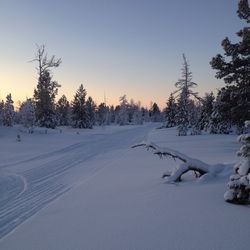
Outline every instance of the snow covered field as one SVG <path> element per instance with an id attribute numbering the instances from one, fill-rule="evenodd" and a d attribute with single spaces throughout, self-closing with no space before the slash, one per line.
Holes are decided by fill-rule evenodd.
<path id="1" fill-rule="evenodd" d="M 0 207 L 0 249 L 71 249 L 172 249 L 250 249 L 249 228 L 249 206 L 237 206 L 224 202 L 223 197 L 231 170 L 215 178 L 198 182 L 191 175 L 187 175 L 183 182 L 178 184 L 167 184 L 160 178 L 162 173 L 179 163 L 169 159 L 161 159 L 142 148 L 131 149 L 131 145 L 146 139 L 163 146 L 167 146 L 209 163 L 233 163 L 237 161 L 235 154 L 240 145 L 236 141 L 236 135 L 209 135 L 177 137 L 175 129 L 154 129 L 158 124 L 148 124 L 141 126 L 133 126 L 97 128 L 93 130 L 77 130 L 73 129 L 49 130 L 46 135 L 43 130 L 38 130 L 33 134 L 20 133 L 17 128 L 0 128 Z M 21 134 L 21 142 L 16 141 L 17 132 Z"/>

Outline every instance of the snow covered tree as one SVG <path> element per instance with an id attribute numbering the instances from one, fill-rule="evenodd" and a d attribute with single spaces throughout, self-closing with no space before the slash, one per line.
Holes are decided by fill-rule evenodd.
<path id="1" fill-rule="evenodd" d="M 142 119 L 143 122 L 149 122 L 150 120 L 149 114 L 149 110 L 146 108 L 142 107 L 141 109 Z"/>
<path id="2" fill-rule="evenodd" d="M 201 112 L 199 121 L 199 125 L 201 130 L 208 131 L 209 129 L 210 124 L 211 116 L 213 112 L 213 109 L 214 101 L 215 98 L 212 91 L 210 94 L 206 93 L 204 98 L 202 100 L 202 104 L 200 112 Z"/>
<path id="3" fill-rule="evenodd" d="M 4 101 L 2 101 L 4 100 L 0 101 L 0 126 L 3 125 L 3 120 L 4 106 Z"/>
<path id="4" fill-rule="evenodd" d="M 120 97 L 119 102 L 120 100 L 119 110 L 117 116 L 117 123 L 122 126 L 123 125 L 124 125 L 128 124 L 129 120 L 128 119 L 128 102 L 126 96 L 127 95 L 124 95 Z"/>
<path id="5" fill-rule="evenodd" d="M 88 97 L 87 101 L 86 102 L 86 113 L 87 117 L 86 124 L 86 128 L 88 128 L 92 129 L 94 125 L 96 120 L 95 113 L 96 109 L 96 105 L 92 98 L 93 97 Z"/>
<path id="6" fill-rule="evenodd" d="M 127 106 L 128 122 L 129 123 L 136 124 L 138 125 L 143 123 L 142 119 L 141 110 L 140 112 L 141 106 L 140 102 L 136 103 L 135 102 L 132 98 Z"/>
<path id="7" fill-rule="evenodd" d="M 98 125 L 102 126 L 107 125 L 108 121 L 108 112 L 109 112 L 108 108 L 105 103 L 101 103 L 101 105 L 100 103 L 97 109 L 97 119 Z"/>
<path id="8" fill-rule="evenodd" d="M 201 107 L 200 103 L 193 101 L 195 100 L 190 100 L 189 103 L 189 126 L 191 129 L 191 135 L 200 135 L 201 133 L 200 123 L 199 123 L 201 115 Z"/>
<path id="9" fill-rule="evenodd" d="M 68 101 L 66 96 L 64 95 L 62 95 L 62 96 L 58 101 L 56 105 L 56 109 L 57 119 L 58 125 L 63 126 L 68 126 L 70 123 L 70 108 L 69 101 Z"/>
<path id="10" fill-rule="evenodd" d="M 250 27 L 246 26 L 238 32 L 236 33 L 241 40 L 237 43 L 232 43 L 227 36 L 221 43 L 224 50 L 225 51 L 224 56 L 218 54 L 212 59 L 210 63 L 213 69 L 217 70 L 216 77 L 220 79 L 224 79 L 226 85 L 225 89 L 230 92 L 229 96 L 231 105 L 230 110 L 230 118 L 232 123 L 237 126 L 239 132 L 242 132 L 244 127 L 244 121 L 250 119 L 250 51 Z M 247 0 L 240 0 L 238 4 L 238 9 L 237 13 L 240 18 L 246 21 L 246 23 L 250 23 L 250 9 Z"/>
<path id="11" fill-rule="evenodd" d="M 10 127 L 13 126 L 14 118 L 14 108 L 13 103 L 15 102 L 13 102 L 11 94 L 9 94 L 6 96 L 6 100 L 4 104 L 3 115 L 3 125 L 6 126 Z"/>
<path id="12" fill-rule="evenodd" d="M 243 134 L 238 137 L 238 141 L 243 145 L 237 153 L 238 156 L 242 157 L 242 160 L 234 166 L 234 170 L 235 174 L 230 177 L 230 180 L 228 184 L 229 189 L 224 195 L 225 200 L 228 202 L 239 204 L 249 204 L 250 202 L 250 133 L 246 134 Z M 246 121 L 248 122 L 245 122 L 246 127 L 250 127 L 250 121 Z"/>
<path id="13" fill-rule="evenodd" d="M 51 128 L 55 128 L 56 126 L 55 100 L 58 90 L 60 86 L 56 81 L 52 81 L 52 77 L 50 72 L 51 68 L 57 68 L 61 63 L 61 59 L 55 59 L 55 55 L 48 59 L 47 53 L 45 51 L 45 46 L 43 45 L 38 47 L 36 55 L 34 61 L 38 63 L 37 71 L 39 76 L 38 81 L 37 87 L 34 91 L 34 99 L 36 107 L 36 115 L 38 124 L 42 127 Z"/>
<path id="14" fill-rule="evenodd" d="M 189 122 L 189 108 L 188 110 L 189 100 L 190 96 L 192 96 L 198 99 L 199 99 L 197 93 L 192 91 L 191 88 L 195 87 L 198 85 L 196 83 L 192 82 L 192 74 L 189 68 L 189 65 L 184 54 L 183 55 L 183 59 L 184 61 L 182 71 L 182 78 L 178 80 L 175 84 L 176 88 L 177 86 L 177 91 L 174 92 L 174 94 L 179 93 L 178 97 L 179 97 L 177 105 L 178 106 L 177 110 L 176 121 L 177 125 L 178 135 L 183 136 L 187 135 Z"/>
<path id="15" fill-rule="evenodd" d="M 151 109 L 149 111 L 149 115 L 152 122 L 158 122 L 162 121 L 161 112 L 159 106 L 158 107 L 157 103 L 154 102 L 152 105 Z"/>
<path id="16" fill-rule="evenodd" d="M 143 123 L 142 111 L 141 104 L 139 101 L 138 103 L 134 105 L 132 120 L 132 123 L 138 125 L 142 125 Z"/>
<path id="17" fill-rule="evenodd" d="M 230 132 L 231 126 L 231 108 L 230 108 L 232 104 L 230 101 L 230 97 L 231 91 L 229 91 L 229 88 L 222 88 L 218 93 L 216 100 L 213 105 L 213 109 L 210 120 L 209 127 L 209 132 L 215 134 L 227 134 Z"/>
<path id="18" fill-rule="evenodd" d="M 167 105 L 165 109 L 164 116 L 165 114 L 165 127 L 168 128 L 176 126 L 176 119 L 177 109 L 177 105 L 174 98 L 173 93 L 171 93 L 167 103 Z"/>
<path id="19" fill-rule="evenodd" d="M 29 133 L 32 133 L 33 131 L 33 126 L 34 128 L 36 118 L 35 113 L 35 106 L 32 100 L 31 99 L 27 99 L 26 101 L 22 103 L 20 108 L 21 124 L 23 124 L 24 127 L 28 128 Z"/>
<path id="20" fill-rule="evenodd" d="M 188 131 L 189 122 L 188 101 L 186 91 L 187 90 L 183 90 L 181 93 L 177 102 L 177 107 L 176 122 L 177 126 L 178 136 L 186 136 Z"/>
<path id="21" fill-rule="evenodd" d="M 71 105 L 72 107 L 72 126 L 76 128 L 87 128 L 87 119 L 88 121 L 86 106 L 86 97 L 87 93 L 82 84 L 81 84 L 75 95 Z"/>

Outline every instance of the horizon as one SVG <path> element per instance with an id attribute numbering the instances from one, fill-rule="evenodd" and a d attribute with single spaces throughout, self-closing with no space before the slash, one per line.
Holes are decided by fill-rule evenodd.
<path id="1" fill-rule="evenodd" d="M 231 41 L 237 38 L 235 34 L 244 25 L 236 14 L 237 2 L 233 0 L 211 1 L 202 2 L 197 0 L 172 2 L 159 0 L 155 1 L 86 1 L 74 1 L 63 3 L 59 1 L 21 1 L 8 1 L 4 0 L 0 12 L 2 40 L 2 55 L 0 59 L 0 99 L 5 100 L 6 95 L 11 93 L 16 107 L 18 101 L 23 101 L 27 98 L 32 98 L 37 82 L 36 63 L 27 63 L 34 58 L 37 44 L 45 44 L 48 56 L 54 55 L 58 58 L 62 58 L 62 63 L 59 68 L 53 69 L 53 80 L 57 81 L 62 87 L 58 91 L 57 100 L 65 93 L 70 102 L 81 83 L 87 91 L 87 95 L 93 98 L 97 105 L 104 101 L 104 96 L 106 96 L 107 105 L 118 105 L 119 97 L 126 94 L 128 101 L 132 99 L 136 102 L 140 101 L 144 107 L 149 107 L 151 102 L 156 102 L 162 111 L 171 93 L 175 90 L 175 84 L 181 76 L 182 58 L 182 53 L 185 54 L 190 65 L 190 70 L 193 74 L 193 81 L 199 85 L 196 89 L 200 96 L 224 86 L 224 82 L 215 78 L 215 71 L 211 69 L 209 63 L 215 54 L 222 53 L 221 42 L 227 35 Z M 44 13 L 47 13 L 44 21 Z"/>

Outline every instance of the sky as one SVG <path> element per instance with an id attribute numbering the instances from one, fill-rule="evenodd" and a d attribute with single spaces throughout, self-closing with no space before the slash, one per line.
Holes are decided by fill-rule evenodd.
<path id="1" fill-rule="evenodd" d="M 54 55 L 62 60 L 61 66 L 53 70 L 53 77 L 61 86 L 58 93 L 58 97 L 65 94 L 70 101 L 81 83 L 86 88 L 87 92 L 98 104 L 104 101 L 105 95 L 107 104 L 118 104 L 120 96 L 126 94 L 128 100 L 141 101 L 142 105 L 149 107 L 151 102 L 155 102 L 163 109 L 171 92 L 175 90 L 174 84 L 181 76 L 182 56 L 185 52 L 193 77 L 193 81 L 199 85 L 196 89 L 202 96 L 206 92 L 215 91 L 224 85 L 223 80 L 219 80 L 214 77 L 216 72 L 208 65 L 212 57 L 219 53 L 223 53 L 220 42 L 227 36 L 233 41 L 237 41 L 236 33 L 246 24 L 237 17 L 237 0 L 101 0 L 71 0 L 65 1 L 53 0 L 0 0 L 0 99 L 5 99 L 7 94 L 11 93 L 15 103 L 32 97 L 37 81 L 36 63 L 29 62 L 34 58 L 37 49 L 36 45 L 45 45 L 49 56 Z"/>

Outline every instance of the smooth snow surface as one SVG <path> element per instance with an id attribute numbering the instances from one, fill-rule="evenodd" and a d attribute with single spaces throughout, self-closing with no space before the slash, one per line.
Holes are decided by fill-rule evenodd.
<path id="1" fill-rule="evenodd" d="M 21 142 L 15 142 L 16 133 L 15 129 L 0 128 L 0 138 L 3 142 L 0 146 L 0 238 L 0 249 L 10 250 L 49 249 L 101 249 L 105 250 L 120 249 L 205 249 L 250 249 L 249 230 L 249 206 L 236 206 L 224 202 L 223 196 L 229 176 L 232 172 L 231 167 L 222 175 L 216 177 L 210 176 L 201 181 L 197 182 L 191 174 L 187 174 L 182 184 L 167 184 L 160 178 L 162 173 L 171 169 L 178 164 L 170 159 L 161 159 L 142 148 L 131 149 L 130 146 L 143 140 L 150 140 L 163 147 L 169 147 L 210 164 L 221 163 L 233 163 L 237 161 L 235 154 L 239 146 L 235 141 L 237 137 L 230 135 L 209 135 L 177 137 L 175 129 L 154 130 L 155 124 L 148 124 L 143 126 L 133 126 L 98 128 L 91 130 L 80 130 L 78 135 L 75 130 L 65 129 L 61 132 L 51 130 L 46 134 L 36 132 L 32 135 L 21 133 Z"/>

